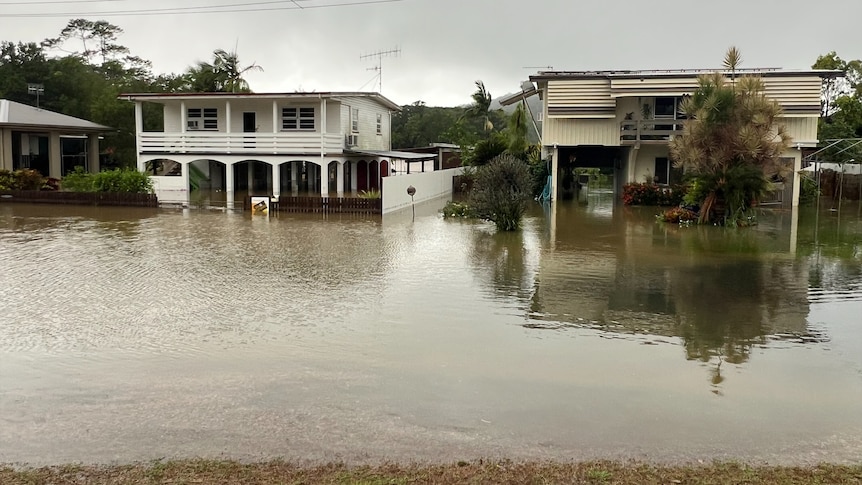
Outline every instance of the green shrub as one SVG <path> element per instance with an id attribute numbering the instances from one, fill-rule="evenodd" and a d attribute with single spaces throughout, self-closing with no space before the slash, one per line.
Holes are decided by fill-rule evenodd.
<path id="1" fill-rule="evenodd" d="M 800 177 L 801 184 L 800 187 L 800 199 L 799 201 L 800 205 L 809 205 L 814 203 L 820 197 L 821 193 L 815 178 L 804 172 Z"/>
<path id="2" fill-rule="evenodd" d="M 381 199 L 381 192 L 376 189 L 370 189 L 368 190 L 363 190 L 359 192 L 358 197 L 365 199 Z"/>
<path id="3" fill-rule="evenodd" d="M 673 207 L 663 212 L 657 216 L 657 219 L 664 222 L 686 224 L 696 223 L 698 218 L 698 214 L 689 209 L 681 207 Z"/>
<path id="4" fill-rule="evenodd" d="M 449 201 L 440 212 L 442 213 L 444 218 L 471 218 L 476 217 L 473 208 L 467 203 L 463 202 Z"/>
<path id="5" fill-rule="evenodd" d="M 471 200 L 478 217 L 494 222 L 498 230 L 509 231 L 520 228 L 521 220 L 531 197 L 531 178 L 527 163 L 508 154 L 504 154 L 496 157 L 488 164 L 477 169 L 474 188 L 471 193 Z"/>
<path id="6" fill-rule="evenodd" d="M 101 192 L 124 193 L 153 193 L 152 181 L 148 175 L 133 169 L 117 169 L 104 171 L 97 174 L 88 173 L 81 167 L 76 167 L 74 171 L 63 178 L 61 184 L 64 190 L 76 192 Z"/>
<path id="7" fill-rule="evenodd" d="M 93 175 L 93 191 L 100 192 L 135 193 L 152 193 L 153 190 L 152 181 L 148 175 L 133 169 L 116 169 L 105 171 Z"/>
<path id="8" fill-rule="evenodd" d="M 31 169 L 20 169 L 14 171 L 0 170 L 0 190 L 39 190 L 52 188 L 47 183 L 47 179 L 38 171 Z"/>
<path id="9" fill-rule="evenodd" d="M 623 201 L 625 205 L 664 206 L 677 206 L 682 202 L 689 188 L 684 185 L 676 185 L 669 187 L 661 186 L 650 183 L 630 183 L 623 186 Z"/>
<path id="10" fill-rule="evenodd" d="M 7 170 L 0 170 L 0 190 L 13 190 L 14 182 L 14 177 L 11 171 Z"/>
<path id="11" fill-rule="evenodd" d="M 76 192 L 93 192 L 93 176 L 84 170 L 84 168 L 80 166 L 76 166 L 73 171 L 62 178 L 61 183 L 62 190 Z"/>

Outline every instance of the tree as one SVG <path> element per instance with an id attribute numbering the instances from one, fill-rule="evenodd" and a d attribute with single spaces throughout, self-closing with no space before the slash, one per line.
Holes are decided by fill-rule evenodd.
<path id="1" fill-rule="evenodd" d="M 824 55 L 819 56 L 811 68 L 816 69 L 841 71 L 843 76 L 826 77 L 823 86 L 823 100 L 822 117 L 826 118 L 834 114 L 838 107 L 836 103 L 838 98 L 846 96 L 861 98 L 862 94 L 862 60 L 856 60 L 846 61 L 837 55 L 834 50 Z"/>
<path id="2" fill-rule="evenodd" d="M 841 71 L 842 76 L 829 77 L 825 80 L 823 90 L 823 107 L 818 134 L 826 150 L 818 155 L 820 158 L 839 163 L 852 159 L 862 162 L 862 145 L 853 145 L 853 141 L 834 143 L 834 141 L 844 139 L 862 138 L 862 60 L 853 60 L 845 61 L 833 51 L 819 57 L 812 67 L 816 69 L 821 69 Z"/>
<path id="3" fill-rule="evenodd" d="M 721 73 L 713 73 L 698 77 L 698 88 L 691 97 L 683 101 L 681 108 L 688 118 L 682 134 L 670 143 L 670 153 L 675 166 L 683 168 L 693 179 L 692 196 L 700 206 L 700 221 L 705 222 L 715 217 L 726 224 L 742 225 L 746 223 L 746 211 L 768 189 L 773 178 L 788 175 L 780 162 L 781 155 L 790 145 L 791 140 L 783 125 L 776 123 L 782 111 L 777 102 L 766 97 L 764 82 L 757 76 L 738 77 L 730 87 Z"/>
<path id="4" fill-rule="evenodd" d="M 531 198 L 531 178 L 526 163 L 508 154 L 504 154 L 495 158 L 488 164 L 477 169 L 471 197 L 472 203 L 479 217 L 494 222 L 498 229 L 502 231 L 512 231 L 520 228 L 523 215 Z"/>
<path id="5" fill-rule="evenodd" d="M 244 76 L 248 73 L 254 71 L 263 71 L 262 67 L 254 63 L 248 66 L 241 67 L 236 51 L 229 52 L 222 49 L 216 49 L 213 53 L 213 62 L 211 63 L 201 61 L 187 70 L 186 75 L 186 89 L 195 92 L 251 92 L 249 85 Z"/>
<path id="6" fill-rule="evenodd" d="M 486 89 L 483 81 L 477 80 L 475 83 L 477 90 L 471 96 L 473 100 L 473 104 L 467 110 L 467 115 L 483 120 L 483 128 L 485 132 L 490 132 L 494 130 L 494 125 L 490 118 L 490 108 L 492 101 L 492 96 Z"/>
<path id="7" fill-rule="evenodd" d="M 118 36 L 125 32 L 120 27 L 103 20 L 93 21 L 85 19 L 72 19 L 60 33 L 58 37 L 45 39 L 41 45 L 48 48 L 56 48 L 80 57 L 90 64 L 94 64 L 94 58 L 101 57 L 101 65 L 110 60 L 115 60 L 120 55 L 129 54 L 129 48 L 116 43 Z M 80 49 L 66 50 L 64 49 L 70 41 L 80 41 Z"/>

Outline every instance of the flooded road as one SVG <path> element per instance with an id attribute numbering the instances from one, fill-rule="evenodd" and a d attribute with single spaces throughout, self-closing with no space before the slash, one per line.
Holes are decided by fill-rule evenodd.
<path id="1" fill-rule="evenodd" d="M 477 458 L 550 459 L 632 458 L 665 462 L 724 459 L 777 463 L 858 462 L 862 457 L 862 223 L 856 206 L 841 211 L 764 212 L 757 227 L 743 230 L 657 225 L 653 208 L 626 208 L 594 196 L 588 205 L 534 206 L 522 232 L 498 235 L 489 224 L 441 219 L 433 206 L 419 207 L 416 218 L 282 215 L 268 220 L 243 214 L 0 204 L 0 462 L 47 464 L 77 461 L 102 463 L 189 457 L 365 462 L 388 460 L 446 461 Z"/>

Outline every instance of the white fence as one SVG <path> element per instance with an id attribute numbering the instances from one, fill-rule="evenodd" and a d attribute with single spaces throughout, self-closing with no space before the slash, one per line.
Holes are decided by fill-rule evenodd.
<path id="1" fill-rule="evenodd" d="M 174 153 L 222 153 L 226 154 L 261 153 L 281 154 L 304 153 L 319 153 L 322 147 L 327 151 L 338 151 L 344 149 L 344 140 L 341 134 L 299 133 L 282 133 L 274 134 L 252 133 L 224 133 L 220 132 L 204 133 L 166 133 L 144 132 L 138 134 L 139 152 Z"/>
<path id="2" fill-rule="evenodd" d="M 452 178 L 462 173 L 462 168 L 387 177 L 383 177 L 382 204 L 382 213 L 386 214 L 410 207 L 412 202 L 418 203 L 452 194 Z M 416 190 L 413 201 L 406 191 L 409 186 L 413 186 Z"/>

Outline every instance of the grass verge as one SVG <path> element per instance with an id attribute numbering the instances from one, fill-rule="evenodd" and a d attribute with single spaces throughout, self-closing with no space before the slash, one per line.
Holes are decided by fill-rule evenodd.
<path id="1" fill-rule="evenodd" d="M 700 466 L 662 466 L 634 463 L 602 462 L 566 463 L 555 462 L 521 463 L 502 461 L 461 462 L 443 465 L 388 465 L 353 467 L 337 464 L 321 466 L 299 466 L 281 461 L 276 461 L 246 464 L 233 461 L 184 460 L 180 461 L 157 461 L 143 464 L 108 466 L 90 466 L 70 465 L 25 469 L 0 466 L 0 483 L 7 485 L 128 484 L 358 484 L 366 485 L 491 483 L 498 484 L 729 484 L 862 484 L 862 466 L 821 465 L 810 467 L 751 466 L 735 463 L 718 463 Z"/>

